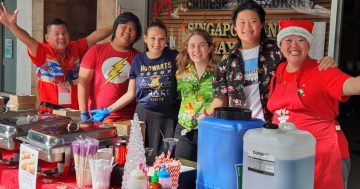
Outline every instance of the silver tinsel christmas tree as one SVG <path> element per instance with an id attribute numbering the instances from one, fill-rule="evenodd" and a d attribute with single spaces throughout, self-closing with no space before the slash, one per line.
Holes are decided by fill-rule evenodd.
<path id="1" fill-rule="evenodd" d="M 133 120 L 131 122 L 131 127 L 128 146 L 128 152 L 126 158 L 126 163 L 125 163 L 123 179 L 122 184 L 122 188 L 126 189 L 127 187 L 127 182 L 130 174 L 134 169 L 138 168 L 140 163 L 146 163 L 145 151 L 144 146 L 141 130 L 137 113 L 135 113 L 134 116 Z"/>

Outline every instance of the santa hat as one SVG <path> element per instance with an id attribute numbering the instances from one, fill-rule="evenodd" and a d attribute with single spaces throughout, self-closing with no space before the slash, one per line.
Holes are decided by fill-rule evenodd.
<path id="1" fill-rule="evenodd" d="M 281 20 L 279 24 L 279 31 L 277 37 L 277 43 L 279 47 L 280 45 L 280 44 L 283 38 L 284 38 L 291 35 L 298 35 L 303 37 L 311 44 L 313 37 L 312 32 L 314 24 L 315 23 L 311 21 L 301 20 Z"/>

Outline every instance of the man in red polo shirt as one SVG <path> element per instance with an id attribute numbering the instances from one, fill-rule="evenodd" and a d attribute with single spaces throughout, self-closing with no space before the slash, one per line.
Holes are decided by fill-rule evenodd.
<path id="1" fill-rule="evenodd" d="M 18 12 L 16 9 L 12 15 L 8 10 L 4 3 L 1 3 L 2 7 L 0 10 L 0 22 L 11 30 L 14 36 L 24 43 L 27 47 L 29 56 L 36 67 L 36 72 L 38 79 L 38 89 L 40 101 L 39 114 L 45 114 L 52 113 L 52 109 L 69 108 L 78 109 L 77 90 L 77 86 L 78 74 L 80 66 L 80 62 L 87 49 L 99 41 L 104 39 L 111 34 L 112 29 L 111 27 L 100 29 L 95 31 L 85 38 L 74 41 L 70 41 L 70 36 L 66 24 L 63 20 L 56 18 L 52 20 L 47 24 L 45 38 L 47 43 L 41 43 L 32 37 L 24 30 L 17 25 L 16 21 Z"/>

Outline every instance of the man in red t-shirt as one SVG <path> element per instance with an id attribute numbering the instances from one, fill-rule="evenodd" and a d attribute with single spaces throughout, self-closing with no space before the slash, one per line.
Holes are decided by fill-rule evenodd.
<path id="1" fill-rule="evenodd" d="M 89 47 L 101 40 L 106 38 L 111 32 L 111 27 L 100 29 L 95 31 L 85 38 L 75 41 L 70 41 L 70 36 L 65 22 L 60 19 L 54 19 L 47 24 L 45 38 L 48 43 L 41 43 L 32 37 L 24 30 L 17 25 L 16 21 L 18 12 L 16 9 L 12 15 L 8 10 L 4 3 L 2 3 L 2 9 L 0 9 L 0 22 L 11 30 L 14 36 L 24 43 L 27 47 L 29 56 L 32 61 L 36 66 L 36 72 L 38 79 L 38 91 L 41 104 L 40 103 L 39 113 L 42 114 L 52 113 L 52 109 L 58 109 L 67 107 L 75 109 L 78 109 L 77 92 L 77 82 L 81 59 Z"/>
<path id="2" fill-rule="evenodd" d="M 82 61 L 79 74 L 79 87 L 78 94 L 79 106 L 81 113 L 81 120 L 85 121 L 89 119 L 89 110 L 101 109 L 99 113 L 109 117 L 103 122 L 114 122 L 126 119 L 131 119 L 135 109 L 135 98 L 133 101 L 120 111 L 115 112 L 110 115 L 109 111 L 107 108 L 127 92 L 128 88 L 130 70 L 134 55 L 140 53 L 131 47 L 141 36 L 142 31 L 139 19 L 132 13 L 128 12 L 124 12 L 116 18 L 114 22 L 111 42 L 96 45 L 89 49 Z"/>

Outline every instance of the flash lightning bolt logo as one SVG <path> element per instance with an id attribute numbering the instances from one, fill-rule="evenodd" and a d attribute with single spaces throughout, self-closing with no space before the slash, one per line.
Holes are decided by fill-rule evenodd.
<path id="1" fill-rule="evenodd" d="M 112 66 L 112 70 L 109 72 L 108 76 L 109 76 L 105 83 L 105 84 L 113 79 L 121 73 L 121 69 L 125 66 L 127 58 L 123 58 L 123 59 L 116 63 Z"/>

